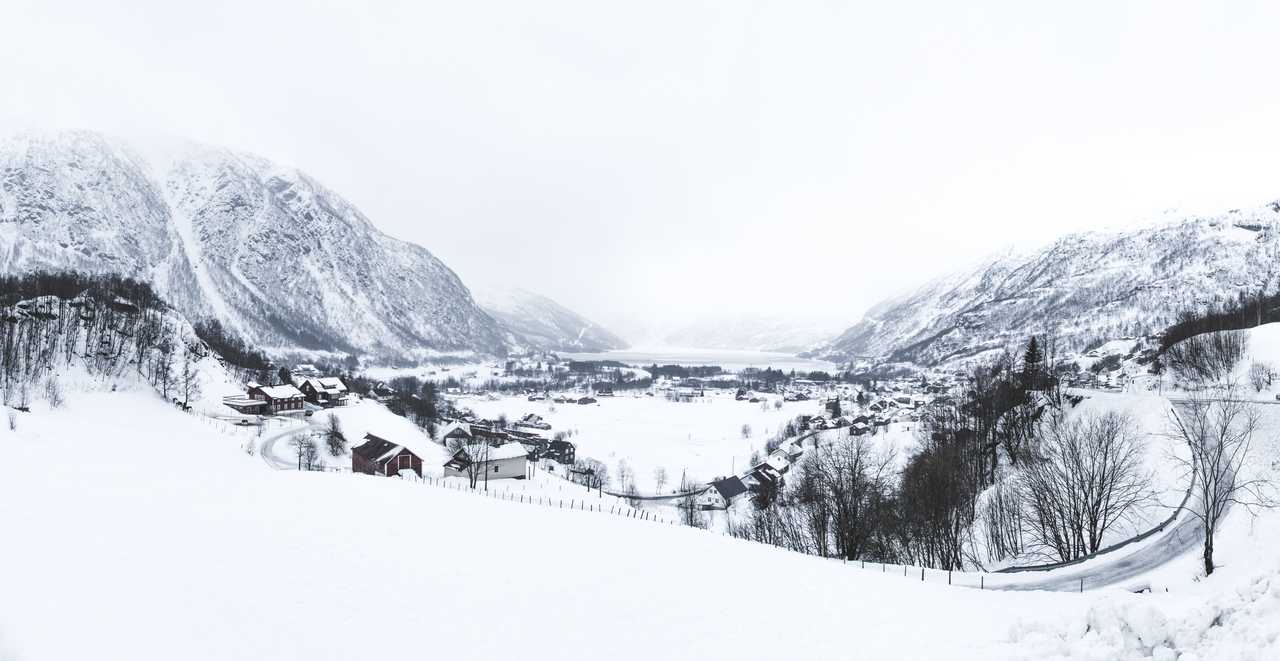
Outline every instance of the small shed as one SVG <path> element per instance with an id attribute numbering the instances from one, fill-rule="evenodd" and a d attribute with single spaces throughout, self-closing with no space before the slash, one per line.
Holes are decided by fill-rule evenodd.
<path id="1" fill-rule="evenodd" d="M 422 460 L 408 448 L 372 434 L 366 434 L 362 444 L 352 448 L 352 471 L 372 475 L 396 476 L 406 469 L 414 472 L 418 477 L 422 477 Z"/>

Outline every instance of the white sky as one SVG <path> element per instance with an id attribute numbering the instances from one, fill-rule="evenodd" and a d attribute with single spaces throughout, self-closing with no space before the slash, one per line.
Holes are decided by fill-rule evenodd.
<path id="1" fill-rule="evenodd" d="M 776 2 L 326 2 L 0 2 L 0 127 L 82 127 L 117 133 L 164 132 L 251 151 L 306 170 L 355 202 L 384 232 L 423 244 L 467 279 L 520 284 L 622 329 L 697 314 L 740 313 L 748 309 L 855 317 L 881 298 L 1010 244 L 1038 244 L 1070 231 L 1139 221 L 1171 208 L 1204 211 L 1253 206 L 1280 196 L 1280 37 L 1280 2 Z"/>

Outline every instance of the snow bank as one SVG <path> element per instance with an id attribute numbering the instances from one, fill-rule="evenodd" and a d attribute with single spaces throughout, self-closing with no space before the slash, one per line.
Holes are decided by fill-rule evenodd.
<path id="1" fill-rule="evenodd" d="M 1051 626 L 1021 624 L 1012 631 L 1011 642 L 1030 657 L 1046 659 L 1162 659 L 1186 661 L 1229 659 L 1243 661 L 1280 659 L 1280 571 L 1273 570 L 1222 594 L 1214 596 L 1206 603 L 1192 595 L 1109 595 L 1090 607 L 1085 615 Z"/>

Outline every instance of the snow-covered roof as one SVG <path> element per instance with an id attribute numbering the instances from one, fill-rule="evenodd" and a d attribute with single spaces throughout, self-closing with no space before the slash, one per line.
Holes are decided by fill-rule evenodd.
<path id="1" fill-rule="evenodd" d="M 314 377 L 302 379 L 298 384 L 309 384 L 315 391 L 330 394 L 340 394 L 346 392 L 347 389 L 339 377 Z"/>
<path id="2" fill-rule="evenodd" d="M 321 377 L 317 380 L 326 388 L 333 389 L 343 392 L 347 391 L 347 388 L 340 377 Z"/>
<path id="3" fill-rule="evenodd" d="M 367 433 L 364 438 L 366 442 L 352 448 L 352 453 L 362 457 L 369 461 L 380 462 L 396 455 L 406 449 L 404 446 L 371 433 Z"/>
<path id="4" fill-rule="evenodd" d="M 396 444 L 391 447 L 381 454 L 377 459 L 377 461 L 381 461 L 396 455 L 400 453 L 404 449 L 403 446 Z"/>
<path id="5" fill-rule="evenodd" d="M 787 470 L 790 465 L 790 461 L 784 454 L 782 455 L 776 453 L 770 455 L 765 461 L 764 463 L 780 472 Z"/>
<path id="6" fill-rule="evenodd" d="M 264 394 L 273 399 L 284 399 L 294 397 L 300 398 L 304 396 L 295 386 L 287 385 L 269 386 L 259 386 L 259 388 Z"/>
<path id="7" fill-rule="evenodd" d="M 507 443 L 497 447 L 493 447 L 486 444 L 472 444 L 464 447 L 464 452 L 474 460 L 478 459 L 482 461 L 495 461 L 518 458 L 527 456 L 528 452 L 521 443 Z"/>
<path id="8" fill-rule="evenodd" d="M 447 424 L 440 432 L 442 438 L 447 437 L 452 431 L 459 431 L 464 435 L 468 437 L 472 436 L 470 424 L 465 422 L 455 421 Z"/>

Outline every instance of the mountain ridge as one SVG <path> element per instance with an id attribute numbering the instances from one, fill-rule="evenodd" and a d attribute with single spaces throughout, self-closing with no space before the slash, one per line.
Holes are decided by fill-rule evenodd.
<path id="1" fill-rule="evenodd" d="M 992 254 L 969 267 L 936 278 L 906 295 L 886 299 L 869 308 L 862 320 L 811 353 L 816 356 L 841 361 L 901 362 L 930 366 L 971 359 L 1017 346 L 1031 334 L 1053 334 L 1068 348 L 1080 348 L 1100 338 L 1159 333 L 1183 310 L 1204 309 L 1276 284 L 1273 264 L 1280 254 L 1280 203 L 1274 202 L 1249 211 L 1234 210 L 1213 216 L 1195 216 L 1127 230 L 1093 231 L 1066 235 L 1036 250 Z"/>
<path id="2" fill-rule="evenodd" d="M 545 351 L 596 352 L 628 348 L 627 342 L 602 326 L 546 296 L 518 287 L 481 285 L 472 287 L 472 292 L 482 309 L 537 348 Z"/>
<path id="3" fill-rule="evenodd" d="M 26 133 L 0 141 L 0 268 L 8 272 L 42 269 L 118 273 L 151 281 L 163 296 L 193 321 L 216 317 L 250 341 L 277 354 L 293 351 L 360 353 L 390 360 L 421 359 L 443 354 L 504 355 L 520 342 L 476 304 L 458 276 L 425 248 L 381 233 L 357 208 L 307 174 L 249 154 L 184 141 L 166 155 L 138 150 L 123 141 L 86 130 L 51 134 Z"/>

